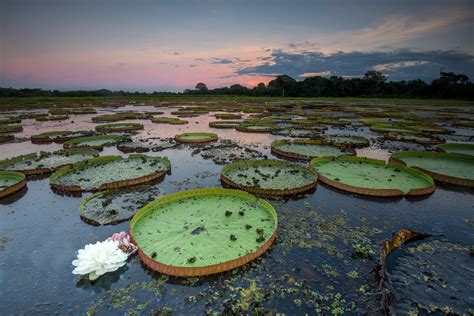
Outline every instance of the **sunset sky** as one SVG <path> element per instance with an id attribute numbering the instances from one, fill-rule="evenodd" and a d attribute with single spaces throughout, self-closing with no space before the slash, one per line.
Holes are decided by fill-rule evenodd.
<path id="1" fill-rule="evenodd" d="M 438 76 L 440 70 L 463 73 L 474 79 L 474 1 L 419 1 L 415 0 L 397 1 L 374 0 L 370 1 L 256 1 L 198 1 L 46 0 L 0 0 L 0 87 L 37 87 L 49 89 L 96 89 L 101 88 L 146 91 L 178 91 L 194 87 L 197 82 L 204 82 L 211 88 L 238 83 L 253 87 L 260 82 L 267 82 L 279 74 L 287 74 L 298 80 L 314 75 L 356 77 L 371 69 L 383 72 L 392 80 L 409 80 L 419 78 L 429 82 Z"/>

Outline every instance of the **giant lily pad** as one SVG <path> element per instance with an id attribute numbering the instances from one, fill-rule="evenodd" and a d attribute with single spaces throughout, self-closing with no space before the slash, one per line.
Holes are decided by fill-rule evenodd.
<path id="1" fill-rule="evenodd" d="M 390 159 L 393 162 L 404 164 L 423 171 L 433 177 L 435 180 L 452 184 L 470 187 L 474 187 L 474 157 L 461 154 L 420 151 L 406 151 L 393 153 Z"/>
<path id="2" fill-rule="evenodd" d="M 389 132 L 391 133 L 386 133 L 384 136 L 385 138 L 391 140 L 400 141 L 413 142 L 425 145 L 441 144 L 444 141 L 439 139 L 407 133 L 409 134 L 403 133 L 397 133 Z"/>
<path id="3" fill-rule="evenodd" d="M 227 128 L 231 129 L 236 127 L 240 125 L 243 122 L 239 121 L 211 121 L 210 123 L 209 121 L 209 126 L 213 128 Z"/>
<path id="4" fill-rule="evenodd" d="M 221 180 L 226 184 L 252 193 L 268 195 L 291 195 L 301 193 L 315 188 L 317 177 L 310 169 L 298 166 L 284 161 L 274 160 L 248 160 L 244 161 L 240 161 L 224 167 L 221 172 Z"/>
<path id="5" fill-rule="evenodd" d="M 25 175 L 21 173 L 16 172 L 4 171 L 0 171 L 0 198 L 2 198 L 9 195 L 21 190 L 26 186 L 26 182 Z"/>
<path id="6" fill-rule="evenodd" d="M 177 119 L 179 118 L 161 117 L 155 117 L 150 120 L 154 123 L 164 124 L 179 125 L 187 124 L 188 122 L 187 120 Z"/>
<path id="7" fill-rule="evenodd" d="M 18 125 L 14 124 L 16 125 L 0 125 L 0 133 L 13 133 L 20 132 L 23 130 L 22 125 Z"/>
<path id="8" fill-rule="evenodd" d="M 152 269 L 166 274 L 178 276 L 189 276 L 208 275 L 232 269 L 251 261 L 265 252 L 273 242 L 276 236 L 278 221 L 276 212 L 269 203 L 245 192 L 234 190 L 213 188 L 211 189 L 199 189 L 175 193 L 156 200 L 147 205 L 138 212 L 131 221 L 130 232 L 134 241 L 139 248 L 139 254 L 143 262 Z"/>
<path id="9" fill-rule="evenodd" d="M 119 132 L 126 132 L 140 130 L 144 128 L 142 124 L 136 123 L 116 123 L 112 124 L 108 124 L 98 125 L 94 129 L 98 132 L 104 133 Z"/>
<path id="10" fill-rule="evenodd" d="M 59 143 L 63 143 L 71 139 L 80 137 L 91 136 L 95 133 L 91 131 L 74 131 L 76 132 L 68 131 L 50 131 L 52 132 L 47 132 L 31 136 L 31 142 L 37 144 L 50 143 L 54 142 Z"/>
<path id="11" fill-rule="evenodd" d="M 148 119 L 152 117 L 151 115 L 146 113 L 132 112 L 123 112 L 119 113 L 105 115 L 102 115 L 91 118 L 93 122 L 111 122 L 124 120 L 137 119 Z"/>
<path id="12" fill-rule="evenodd" d="M 236 130 L 241 132 L 260 133 L 266 133 L 271 131 L 276 128 L 277 128 L 277 126 L 272 124 L 254 123 L 256 124 L 248 123 L 242 123 L 236 127 Z"/>
<path id="13" fill-rule="evenodd" d="M 119 142 L 124 140 L 124 137 L 119 135 L 104 135 L 100 136 L 92 136 L 80 137 L 69 140 L 64 143 L 63 147 L 66 149 L 71 148 L 75 148 L 86 147 L 95 149 L 100 150 L 107 146 L 112 146 Z"/>
<path id="14" fill-rule="evenodd" d="M 140 153 L 152 151 L 155 152 L 171 148 L 177 145 L 173 138 L 168 139 L 151 138 L 141 141 L 132 141 L 124 142 L 117 144 L 117 149 L 125 153 L 131 153 L 133 152 Z"/>
<path id="15" fill-rule="evenodd" d="M 215 114 L 214 116 L 219 119 L 223 119 L 230 120 L 235 119 L 239 119 L 243 116 L 241 114 L 229 113 L 217 113 L 219 114 Z"/>
<path id="16" fill-rule="evenodd" d="M 353 136 L 337 135 L 331 136 L 333 135 L 329 136 L 328 136 L 326 140 L 330 143 L 334 144 L 335 146 L 342 147 L 354 147 L 358 148 L 365 147 L 369 145 L 369 141 L 366 137 L 351 135 Z"/>
<path id="17" fill-rule="evenodd" d="M 474 156 L 474 144 L 458 143 L 452 143 L 448 144 L 443 144 L 438 146 L 438 149 L 439 148 L 445 152 L 450 153 L 464 154 L 467 155 Z"/>
<path id="18" fill-rule="evenodd" d="M 383 161 L 361 157 L 347 156 L 341 156 L 337 158 L 329 157 L 322 157 L 314 159 L 310 162 L 311 166 L 317 171 L 320 181 L 336 188 L 346 191 L 365 195 L 378 196 L 385 196 L 422 195 L 431 193 L 436 189 L 432 178 L 420 171 L 396 164 L 387 164 Z"/>
<path id="19" fill-rule="evenodd" d="M 170 161 L 165 157 L 151 157 L 139 154 L 132 154 L 127 158 L 123 158 L 119 156 L 103 156 L 80 162 L 60 169 L 51 175 L 50 179 L 50 183 L 53 189 L 62 192 L 72 192 L 93 191 L 101 189 L 113 189 L 148 182 L 163 177 L 170 169 Z"/>
<path id="20" fill-rule="evenodd" d="M 90 196 L 81 202 L 79 209 L 81 218 L 88 223 L 95 225 L 101 225 L 116 224 L 127 220 L 133 217 L 138 211 L 140 209 L 150 202 L 156 199 L 160 192 L 156 186 L 140 186 L 137 188 L 131 189 L 125 188 L 98 192 Z"/>
<path id="21" fill-rule="evenodd" d="M 326 144 L 319 140 L 296 140 L 292 141 L 286 140 L 277 140 L 271 143 L 271 150 L 273 154 L 284 157 L 302 160 L 310 160 L 316 157 L 325 156 L 337 156 L 342 155 L 348 152 L 337 147 Z"/>
<path id="22" fill-rule="evenodd" d="M 25 155 L 21 155 L 13 158 L 0 161 L 0 170 L 13 171 L 20 172 L 26 175 L 37 175 L 51 172 L 63 166 L 72 164 L 98 156 L 98 151 L 91 149 L 79 149 L 62 150 L 54 152 L 47 152 L 33 153 Z"/>
<path id="23" fill-rule="evenodd" d="M 214 141 L 217 141 L 218 137 L 217 134 L 212 133 L 192 132 L 187 132 L 189 133 L 184 133 L 176 135 L 175 138 L 176 141 L 186 143 L 202 143 Z"/>

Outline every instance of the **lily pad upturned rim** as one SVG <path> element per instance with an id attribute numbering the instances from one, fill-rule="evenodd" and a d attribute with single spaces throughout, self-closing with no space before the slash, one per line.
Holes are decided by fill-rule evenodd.
<path id="1" fill-rule="evenodd" d="M 74 147 L 78 148 L 79 147 L 93 148 L 94 149 L 101 150 L 106 146 L 105 144 L 99 145 L 92 145 L 72 146 L 74 145 L 83 142 L 85 142 L 93 140 L 97 140 L 110 139 L 112 144 L 114 144 L 124 139 L 126 137 L 119 135 L 100 135 L 98 136 L 87 136 L 74 138 L 64 142 L 63 147 L 64 149 L 68 149 Z"/>
<path id="2" fill-rule="evenodd" d="M 449 150 L 455 148 L 465 149 L 469 149 L 474 150 L 474 144 L 464 143 L 445 143 L 447 144 L 442 144 L 437 146 L 440 151 L 448 153 L 462 154 L 462 153 L 452 152 L 446 151 L 447 148 Z M 469 154 L 463 154 L 464 155 L 468 155 L 469 157 Z"/>
<path id="3" fill-rule="evenodd" d="M 188 143 L 202 143 L 216 141 L 218 140 L 218 135 L 214 133 L 202 132 L 184 132 L 186 133 L 182 133 L 175 136 L 175 141 L 179 142 Z M 186 136 L 202 136 L 202 138 L 194 139 L 188 139 L 182 138 Z"/>
<path id="4" fill-rule="evenodd" d="M 131 186 L 152 181 L 163 177 L 168 172 L 171 170 L 171 162 L 165 157 L 153 156 L 149 156 L 138 154 L 129 154 L 128 159 L 143 159 L 141 158 L 159 160 L 167 164 L 166 169 L 162 171 L 152 173 L 144 176 L 111 182 L 103 184 L 99 187 L 85 190 L 78 185 L 64 185 L 57 183 L 58 179 L 62 176 L 77 169 L 83 169 L 89 166 L 106 164 L 118 160 L 127 159 L 121 156 L 101 156 L 62 167 L 53 173 L 50 177 L 50 185 L 52 189 L 58 192 L 82 192 L 115 189 Z"/>
<path id="5" fill-rule="evenodd" d="M 187 124 L 190 123 L 186 120 L 181 119 L 177 118 L 165 117 L 155 117 L 150 120 L 154 123 L 161 124 L 181 125 Z"/>
<path id="6" fill-rule="evenodd" d="M 424 145 L 435 145 L 444 143 L 444 140 L 440 139 L 435 139 L 433 138 L 431 139 L 425 136 L 421 136 L 416 134 L 404 133 L 389 132 L 384 134 L 384 138 L 389 140 L 400 141 L 408 141 L 413 142 Z M 407 136 L 413 138 L 411 139 L 403 139 L 404 136 Z"/>
<path id="7" fill-rule="evenodd" d="M 324 140 L 329 144 L 331 144 L 337 147 L 346 148 L 361 148 L 369 146 L 370 142 L 369 139 L 366 138 L 362 136 L 356 135 L 328 135 L 326 139 Z M 343 138 L 341 137 L 346 137 L 354 139 L 358 139 L 362 141 L 363 142 L 358 143 L 354 142 L 355 143 L 350 143 L 337 142 L 336 138 L 339 138 L 338 137 Z"/>
<path id="8" fill-rule="evenodd" d="M 235 127 L 236 130 L 241 132 L 260 133 L 267 133 L 277 128 L 277 125 L 271 124 L 250 124 L 244 123 Z M 265 127 L 262 129 L 252 129 L 253 126 Z"/>
<path id="9" fill-rule="evenodd" d="M 98 132 L 104 133 L 111 132 L 123 132 L 140 130 L 145 129 L 143 125 L 139 123 L 127 122 L 122 122 L 124 123 L 119 123 L 103 124 L 95 126 L 95 130 Z"/>
<path id="10" fill-rule="evenodd" d="M 284 151 L 278 148 L 279 145 L 286 144 L 304 144 L 313 145 L 332 146 L 337 147 L 332 144 L 327 142 L 323 140 L 316 140 L 298 139 L 293 140 L 276 140 L 271 143 L 271 152 L 279 156 L 293 159 L 309 161 L 315 158 L 315 156 L 308 156 L 296 153 Z"/>
<path id="11" fill-rule="evenodd" d="M 131 241 L 138 247 L 138 253 L 143 263 L 150 268 L 155 271 L 169 275 L 176 276 L 202 276 L 214 274 L 230 270 L 243 265 L 255 259 L 264 253 L 273 244 L 278 232 L 278 217 L 276 211 L 270 203 L 262 199 L 259 199 L 251 194 L 240 190 L 217 188 L 205 188 L 203 189 L 196 189 L 179 192 L 167 195 L 149 203 L 137 212 L 130 222 L 129 232 L 131 237 Z M 146 255 L 134 239 L 133 234 L 133 229 L 136 222 L 148 212 L 158 205 L 168 202 L 198 195 L 223 195 L 221 194 L 239 196 L 252 197 L 258 200 L 272 215 L 275 221 L 275 229 L 270 238 L 260 247 L 256 251 L 229 261 L 200 267 L 183 267 L 164 264 L 157 261 Z"/>
<path id="12" fill-rule="evenodd" d="M 222 121 L 213 121 L 209 122 L 209 127 L 215 128 L 228 129 L 234 129 L 243 122 L 241 121 L 224 120 Z"/>
<path id="13" fill-rule="evenodd" d="M 18 182 L 1 190 L 0 191 L 0 198 L 2 198 L 12 194 L 21 190 L 27 185 L 26 177 L 23 173 L 7 171 L 0 171 L 0 178 L 6 176 L 16 178 L 18 179 Z"/>
<path id="14" fill-rule="evenodd" d="M 22 125 L 18 124 L 10 124 L 6 125 L 1 125 L 0 128 L 0 134 L 3 133 L 15 133 L 23 131 L 23 129 Z"/>
<path id="15" fill-rule="evenodd" d="M 322 157 L 316 158 L 310 161 L 310 166 L 318 175 L 318 179 L 322 182 L 330 186 L 344 191 L 368 196 L 387 197 L 417 196 L 431 194 L 436 188 L 433 179 L 427 174 L 419 170 L 402 165 L 390 163 L 386 164 L 385 161 L 363 157 L 351 156 L 343 155 L 345 156 L 333 157 Z M 324 164 L 335 160 L 356 161 L 360 161 L 367 163 L 385 165 L 403 170 L 412 174 L 415 174 L 429 182 L 431 185 L 424 188 L 411 189 L 409 192 L 405 193 L 401 190 L 397 189 L 379 189 L 359 187 L 343 183 L 344 182 L 332 180 L 319 173 L 315 164 Z"/>
<path id="16" fill-rule="evenodd" d="M 318 178 L 317 174 L 311 169 L 280 160 L 242 160 L 223 167 L 220 174 L 220 178 L 222 182 L 237 189 L 249 192 L 254 194 L 265 195 L 283 196 L 288 195 L 294 195 L 298 194 L 314 189 L 316 186 Z M 314 176 L 314 180 L 309 184 L 299 187 L 288 189 L 268 189 L 245 185 L 237 183 L 228 178 L 225 173 L 239 167 L 246 166 L 260 165 L 261 164 L 267 165 L 269 164 L 281 167 L 286 167 L 290 166 L 293 168 L 297 168 L 304 172 L 309 173 Z"/>
<path id="17" fill-rule="evenodd" d="M 39 157 L 49 154 L 68 154 L 66 153 L 75 154 L 85 154 L 89 153 L 94 156 L 99 156 L 99 152 L 91 148 L 71 148 L 69 149 L 63 149 L 53 152 L 42 152 L 44 151 L 39 152 Z M 17 170 L 13 171 L 16 172 L 21 173 L 27 176 L 47 174 L 59 169 L 63 167 L 72 164 L 67 164 L 52 168 L 45 167 L 43 168 L 38 168 Z M 6 165 L 13 164 L 24 159 L 28 159 L 29 158 L 33 159 L 38 158 L 38 153 L 31 153 L 29 154 L 21 155 L 0 161 L 0 169 Z"/>
<path id="18" fill-rule="evenodd" d="M 461 154 L 440 152 L 418 151 L 402 151 L 393 153 L 389 159 L 389 162 L 405 166 L 408 165 L 400 158 L 409 157 L 443 157 L 448 159 L 452 159 L 469 160 L 474 162 L 474 157 L 472 156 Z M 466 179 L 439 173 L 431 171 L 422 167 L 416 166 L 411 166 L 411 168 L 421 171 L 431 176 L 434 180 L 451 184 L 462 186 L 470 187 L 474 187 L 474 179 Z"/>

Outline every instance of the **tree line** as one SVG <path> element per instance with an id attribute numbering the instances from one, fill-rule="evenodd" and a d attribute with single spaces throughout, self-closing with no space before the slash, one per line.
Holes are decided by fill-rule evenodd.
<path id="1" fill-rule="evenodd" d="M 407 97 L 442 98 L 474 99 L 474 85 L 466 75 L 449 72 L 441 72 L 439 78 L 434 80 L 430 83 L 421 80 L 401 81 L 388 81 L 386 76 L 376 71 L 367 71 L 362 78 L 345 78 L 336 76 L 328 77 L 313 76 L 298 81 L 287 75 L 280 75 L 266 85 L 260 82 L 256 87 L 250 88 L 237 84 L 226 87 L 208 89 L 207 85 L 201 82 L 196 85 L 194 89 L 186 89 L 183 93 L 165 92 L 153 92 L 149 93 L 141 92 L 112 91 L 105 89 L 88 91 L 84 90 L 67 91 L 36 89 L 28 89 L 0 88 L 0 97 L 107 97 L 140 96 L 187 95 L 235 95 L 258 96 L 307 97 Z"/>
<path id="2" fill-rule="evenodd" d="M 262 82 L 253 88 L 248 88 L 239 84 L 213 89 L 208 89 L 204 82 L 198 83 L 194 90 L 185 90 L 183 94 L 200 95 L 238 95 L 261 96 L 314 97 L 410 97 L 443 98 L 474 99 L 474 86 L 466 75 L 449 72 L 440 72 L 440 79 L 436 79 L 429 83 L 421 80 L 403 81 L 388 81 L 386 76 L 376 71 L 367 71 L 362 78 L 345 78 L 336 76 L 326 77 L 315 76 L 306 78 L 300 82 L 287 75 L 280 75 L 266 85 Z"/>

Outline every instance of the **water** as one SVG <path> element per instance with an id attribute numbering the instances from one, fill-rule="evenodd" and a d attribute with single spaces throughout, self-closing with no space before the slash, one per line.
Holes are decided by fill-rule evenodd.
<path id="1" fill-rule="evenodd" d="M 18 314 L 83 314 L 87 312 L 101 314 L 148 313 L 152 311 L 200 314 L 213 311 L 270 311 L 290 314 L 341 313 L 373 313 L 379 306 L 376 285 L 369 272 L 377 262 L 379 244 L 395 231 L 405 228 L 441 236 L 450 242 L 466 246 L 474 244 L 474 229 L 468 222 L 474 220 L 474 202 L 472 189 L 437 184 L 437 190 L 431 195 L 414 199 L 401 198 L 397 199 L 365 198 L 336 190 L 319 183 L 315 191 L 291 199 L 267 198 L 277 211 L 280 225 L 279 235 L 273 247 L 259 259 L 243 267 L 216 276 L 197 278 L 170 278 L 147 270 L 136 257 L 131 258 L 126 266 L 93 282 L 81 280 L 70 272 L 74 269 L 71 263 L 83 245 L 105 239 L 113 233 L 128 229 L 128 222 L 110 226 L 90 226 L 80 219 L 78 208 L 81 201 L 91 193 L 87 193 L 80 197 L 68 197 L 53 193 L 49 186 L 49 178 L 28 181 L 28 190 L 1 202 L 0 214 L 0 243 L 4 248 L 0 253 L 0 303 L 3 315 Z M 171 161 L 173 171 L 157 184 L 163 195 L 189 189 L 208 187 L 221 187 L 219 176 L 221 166 L 192 153 L 199 145 L 181 145 L 159 152 L 150 152 L 149 155 L 167 156 Z M 243 133 L 230 129 L 214 129 L 208 127 L 208 122 L 216 119 L 211 114 L 187 119 L 190 123 L 186 125 L 171 125 L 155 124 L 145 120 L 132 120 L 145 125 L 145 130 L 135 135 L 134 140 L 155 137 L 167 138 L 183 132 L 202 131 L 216 132 L 221 139 L 232 139 L 243 145 L 252 145 L 272 159 L 279 159 L 270 154 L 270 141 L 284 137 L 255 133 Z M 15 135 L 21 139 L 39 133 L 54 130 L 88 130 L 96 126 L 89 120 L 93 115 L 81 115 L 62 122 L 39 122 L 25 119 L 23 132 Z M 0 159 L 41 150 L 51 151 L 62 148 L 60 144 L 36 145 L 25 142 L 0 145 Z M 374 139 L 377 135 L 363 127 L 355 131 L 344 128 L 330 128 L 328 134 L 357 134 Z M 371 147 L 357 151 L 359 155 L 386 158 L 389 153 L 374 142 Z M 119 111 L 164 111 L 166 117 L 173 110 L 143 106 L 125 106 Z M 367 248 L 368 258 L 356 258 L 352 256 L 354 247 Z M 106 148 L 101 154 L 123 154 L 114 148 Z M 103 109 L 96 115 L 110 113 L 111 109 Z"/>

